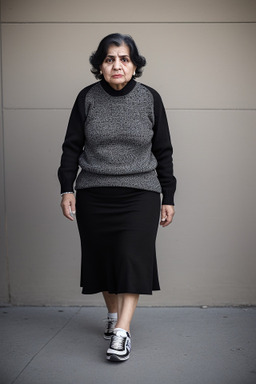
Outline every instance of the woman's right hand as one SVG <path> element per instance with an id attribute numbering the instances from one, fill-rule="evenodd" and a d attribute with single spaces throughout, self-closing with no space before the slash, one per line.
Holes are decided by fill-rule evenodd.
<path id="1" fill-rule="evenodd" d="M 62 211 L 64 216 L 69 219 L 69 220 L 74 221 L 74 216 L 76 212 L 76 201 L 75 197 L 73 193 L 67 193 L 62 196 L 61 205 Z"/>

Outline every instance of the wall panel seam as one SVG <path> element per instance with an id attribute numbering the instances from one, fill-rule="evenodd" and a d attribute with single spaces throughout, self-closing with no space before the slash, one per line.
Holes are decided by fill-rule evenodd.
<path id="1" fill-rule="evenodd" d="M 2 25 L 6 25 L 33 24 L 61 24 L 65 25 L 68 24 L 78 24 L 82 25 L 89 24 L 99 24 L 103 25 L 108 24 L 144 24 L 255 24 L 256 20 L 254 21 L 131 21 L 121 21 L 121 20 L 117 22 L 115 21 L 107 21 L 109 22 L 103 21 L 92 21 L 94 22 L 88 21 L 84 22 L 78 21 L 70 21 L 66 22 L 62 21 L 2 21 Z"/>
<path id="2" fill-rule="evenodd" d="M 2 169 L 3 185 L 1 186 L 3 193 L 3 200 L 1 203 L 3 207 L 3 216 L 1 219 L 3 223 L 3 242 L 2 246 L 4 250 L 4 258 L 6 263 L 5 266 L 7 274 L 8 303 L 11 303 L 11 296 L 10 273 L 9 263 L 8 250 L 7 219 L 6 204 L 6 199 L 5 176 L 6 172 L 5 163 L 5 147 L 4 142 L 5 144 L 4 119 L 4 101 L 3 96 L 4 98 L 3 89 L 3 64 L 2 53 L 3 55 L 2 48 L 2 23 L 0 23 L 0 66 L 1 74 L 0 72 L 1 102 L 1 123 L 0 121 L 1 129 L 0 133 L 1 137 L 1 151 Z"/>

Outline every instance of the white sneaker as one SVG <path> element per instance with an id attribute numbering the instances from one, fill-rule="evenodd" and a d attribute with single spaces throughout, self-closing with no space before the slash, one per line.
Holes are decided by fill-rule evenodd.
<path id="1" fill-rule="evenodd" d="M 116 328 L 115 327 L 113 336 L 111 338 L 110 345 L 108 349 L 106 354 L 106 358 L 111 361 L 124 361 L 128 359 L 129 359 L 130 354 L 131 350 L 131 338 L 130 333 L 120 328 Z"/>

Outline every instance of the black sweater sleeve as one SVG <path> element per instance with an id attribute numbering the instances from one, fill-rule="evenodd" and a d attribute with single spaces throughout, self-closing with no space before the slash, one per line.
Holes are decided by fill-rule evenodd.
<path id="1" fill-rule="evenodd" d="M 63 152 L 61 158 L 61 162 L 60 166 L 58 170 L 58 176 L 61 186 L 61 193 L 74 191 L 73 185 L 77 175 L 78 169 L 78 163 L 79 157 L 83 150 L 85 139 L 84 133 L 85 113 L 85 109 L 84 105 L 85 99 L 85 90 L 82 90 L 77 97 L 71 112 L 64 142 L 62 148 Z"/>
<path id="2" fill-rule="evenodd" d="M 171 139 L 165 109 L 161 98 L 159 94 L 153 89 L 148 87 L 152 94 L 154 98 L 154 111 L 155 115 L 154 134 L 152 141 L 152 151 L 157 160 L 158 165 L 156 169 L 159 181 L 161 185 L 163 197 L 162 204 L 174 205 L 174 195 L 176 188 L 176 179 L 173 174 L 173 148 L 171 143 Z"/>

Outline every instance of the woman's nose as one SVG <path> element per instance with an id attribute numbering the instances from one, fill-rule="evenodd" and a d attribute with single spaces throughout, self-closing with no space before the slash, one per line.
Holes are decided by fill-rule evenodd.
<path id="1" fill-rule="evenodd" d="M 113 64 L 114 69 L 119 70 L 121 68 L 121 64 L 120 59 L 117 58 L 114 62 L 114 66 Z"/>

